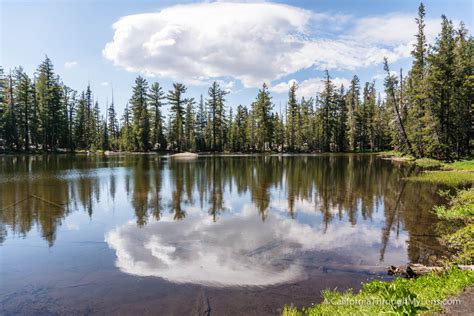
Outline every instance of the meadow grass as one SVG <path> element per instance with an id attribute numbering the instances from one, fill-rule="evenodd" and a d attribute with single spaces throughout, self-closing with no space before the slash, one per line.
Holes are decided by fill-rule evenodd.
<path id="1" fill-rule="evenodd" d="M 426 172 L 413 176 L 406 178 L 408 181 L 417 182 L 426 182 L 436 184 L 443 184 L 449 186 L 460 186 L 465 185 L 474 184 L 474 172 L 456 171 L 429 171 L 431 172 Z"/>
<path id="2" fill-rule="evenodd" d="M 459 161 L 456 161 L 452 163 L 444 163 L 442 167 L 443 170 L 459 170 L 470 171 L 474 171 L 474 160 L 463 160 Z"/>
<path id="3" fill-rule="evenodd" d="M 447 206 L 443 205 L 435 206 L 434 209 L 435 212 L 440 219 L 449 220 L 455 220 L 459 219 L 468 222 L 474 221 L 474 188 L 467 188 L 469 189 L 458 190 L 455 195 L 450 195 L 449 191 L 440 192 L 441 195 L 449 198 L 451 200 Z"/>
<path id="4" fill-rule="evenodd" d="M 414 162 L 416 165 L 424 169 L 432 170 L 441 168 L 443 165 L 443 163 L 441 161 L 429 158 L 419 158 L 421 159 L 416 159 Z"/>
<path id="5" fill-rule="evenodd" d="M 427 274 L 414 279 L 399 278 L 391 282 L 375 280 L 364 284 L 359 292 L 355 293 L 352 291 L 340 292 L 336 290 L 326 290 L 322 292 L 323 303 L 298 310 L 297 308 L 291 305 L 283 309 L 283 316 L 312 315 L 378 315 L 382 314 L 403 315 L 413 315 L 425 312 L 436 312 L 442 309 L 441 301 L 458 294 L 465 288 L 474 283 L 474 271 L 461 271 L 456 266 L 445 272 Z"/>

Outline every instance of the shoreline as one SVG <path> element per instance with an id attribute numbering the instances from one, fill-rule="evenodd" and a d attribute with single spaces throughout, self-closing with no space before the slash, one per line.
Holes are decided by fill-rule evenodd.
<path id="1" fill-rule="evenodd" d="M 384 152 L 306 152 L 308 153 L 302 152 L 185 152 L 199 155 L 200 156 L 233 156 L 237 157 L 242 156 L 312 156 L 335 155 L 380 155 Z M 25 156 L 29 155 L 33 156 L 42 155 L 103 155 L 107 156 L 130 155 L 147 155 L 170 156 L 175 154 L 186 153 L 184 152 L 152 152 L 154 151 L 146 152 L 114 151 L 112 152 L 90 151 L 82 151 L 64 152 L 60 151 L 54 152 L 45 152 L 40 151 L 36 152 L 0 152 L 0 156 Z"/>
<path id="2" fill-rule="evenodd" d="M 297 308 L 293 305 L 285 305 L 282 314 L 286 316 L 294 316 L 306 314 L 361 314 L 376 315 L 382 313 L 402 313 L 407 311 L 411 314 L 416 314 L 429 312 L 450 313 L 460 313 L 474 309 L 474 300 L 462 301 L 474 292 L 474 271 L 461 271 L 457 265 L 474 263 L 473 248 L 472 242 L 474 233 L 474 160 L 467 160 L 448 163 L 432 159 L 415 159 L 411 157 L 403 157 L 397 152 L 379 154 L 381 159 L 411 163 L 422 169 L 421 176 L 408 177 L 404 180 L 439 183 L 455 191 L 448 196 L 448 205 L 438 205 L 432 210 L 448 228 L 438 237 L 452 252 L 450 258 L 442 258 L 444 267 L 452 267 L 443 272 L 431 272 L 415 278 L 399 278 L 389 281 L 366 280 L 358 292 L 349 291 L 343 292 L 328 289 L 322 292 L 322 302 L 310 307 Z M 460 173 L 468 174 L 470 178 L 463 182 L 458 179 Z M 451 306 L 443 303 L 457 299 L 461 304 Z M 354 301 L 361 302 L 361 304 L 350 304 Z M 374 300 L 379 303 L 373 304 Z"/>

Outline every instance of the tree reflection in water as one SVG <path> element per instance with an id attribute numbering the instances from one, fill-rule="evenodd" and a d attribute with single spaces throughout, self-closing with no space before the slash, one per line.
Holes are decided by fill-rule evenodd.
<path id="1" fill-rule="evenodd" d="M 303 210 L 297 205 L 309 205 L 312 212 L 321 214 L 321 226 L 325 232 L 337 222 L 349 223 L 353 228 L 361 222 L 370 224 L 376 211 L 383 213 L 384 225 L 380 229 L 380 249 L 379 260 L 383 261 L 389 238 L 397 238 L 402 229 L 408 232 L 408 256 L 411 261 L 423 262 L 441 248 L 434 238 L 426 238 L 427 232 L 436 220 L 430 210 L 437 201 L 436 194 L 437 186 L 412 184 L 402 180 L 415 171 L 411 166 L 379 159 L 374 155 L 349 155 L 261 156 L 216 156 L 202 157 L 193 161 L 174 161 L 155 155 L 85 156 L 80 155 L 0 156 L 0 242 L 4 243 L 8 234 L 25 236 L 36 226 L 51 247 L 58 237 L 56 233 L 63 220 L 73 212 L 83 210 L 94 220 L 94 209 L 99 201 L 114 201 L 117 195 L 126 194 L 131 207 L 134 211 L 137 227 L 146 227 L 150 222 L 162 221 L 165 213 L 170 212 L 174 220 L 187 221 L 189 211 L 206 214 L 208 221 L 218 223 L 224 217 L 242 212 L 241 207 L 251 205 L 263 222 L 273 212 L 286 211 L 288 221 L 303 219 L 308 209 Z M 63 206 L 57 207 L 45 201 Z M 42 199 L 30 198 L 34 195 Z"/>

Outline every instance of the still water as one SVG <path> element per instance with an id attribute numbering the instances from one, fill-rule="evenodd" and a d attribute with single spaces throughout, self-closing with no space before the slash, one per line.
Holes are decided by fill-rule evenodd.
<path id="1" fill-rule="evenodd" d="M 191 161 L 173 160 L 155 155 L 84 156 L 50 155 L 46 156 L 0 156 L 0 314 L 150 314 L 167 315 L 278 314 L 284 304 L 308 305 L 321 301 L 320 291 L 325 288 L 358 289 L 362 281 L 374 278 L 385 278 L 385 266 L 429 261 L 432 256 L 444 252 L 434 237 L 436 219 L 430 211 L 434 205 L 441 202 L 436 195 L 438 188 L 432 185 L 411 184 L 403 179 L 417 171 L 413 166 L 381 159 L 374 155 L 236 156 L 203 156 Z"/>

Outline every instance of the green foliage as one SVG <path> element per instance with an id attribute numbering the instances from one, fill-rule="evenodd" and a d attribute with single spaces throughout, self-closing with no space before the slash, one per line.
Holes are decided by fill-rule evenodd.
<path id="1" fill-rule="evenodd" d="M 460 219 L 466 221 L 474 221 L 474 188 L 468 188 L 470 189 L 458 190 L 455 195 L 450 195 L 448 191 L 444 192 L 440 192 L 441 195 L 449 198 L 450 201 L 448 206 L 440 205 L 442 206 L 435 206 L 434 210 L 438 217 L 442 219 L 449 220 L 453 220 Z"/>
<path id="2" fill-rule="evenodd" d="M 133 151 L 146 151 L 150 149 L 150 123 L 148 109 L 148 83 L 143 77 L 139 76 L 135 79 L 135 84 L 130 102 L 132 119 L 131 124 L 133 144 Z"/>
<path id="3" fill-rule="evenodd" d="M 441 240 L 443 244 L 447 246 L 454 254 L 451 258 L 452 261 L 461 264 L 465 264 L 470 265 L 474 264 L 474 224 L 472 224 L 472 212 L 471 214 L 471 223 L 467 225 L 453 233 L 443 236 Z M 472 211 L 472 203 L 471 205 L 471 213 Z"/>
<path id="4" fill-rule="evenodd" d="M 226 132 L 227 126 L 226 127 L 225 107 L 225 95 L 228 93 L 222 89 L 218 83 L 214 81 L 208 91 L 208 98 L 206 102 L 208 109 L 209 117 L 208 126 L 208 130 L 206 142 L 209 146 L 212 151 L 223 151 L 226 140 Z"/>
<path id="5" fill-rule="evenodd" d="M 294 306 L 285 306 L 283 310 L 283 316 L 304 315 L 377 315 L 383 314 L 400 315 L 414 315 L 423 312 L 439 312 L 442 306 L 439 302 L 459 293 L 465 288 L 474 284 L 474 271 L 462 271 L 455 267 L 444 273 L 423 275 L 415 279 L 399 278 L 391 282 L 386 282 L 377 280 L 366 283 L 358 293 L 350 291 L 345 292 L 331 291 L 327 290 L 322 292 L 323 303 L 306 308 L 302 308 L 300 312 Z"/>
<path id="6" fill-rule="evenodd" d="M 172 85 L 174 89 L 169 91 L 166 97 L 168 101 L 171 106 L 170 110 L 171 114 L 170 118 L 169 135 L 168 134 L 170 149 L 175 150 L 181 151 L 183 149 L 185 140 L 184 135 L 184 119 L 185 111 L 184 106 L 187 100 L 183 96 L 187 89 L 182 83 L 176 83 Z"/>
<path id="7" fill-rule="evenodd" d="M 160 84 L 155 82 L 151 86 L 148 96 L 149 111 L 150 115 L 151 137 L 150 135 L 151 144 L 152 148 L 159 150 L 166 149 L 166 140 L 164 134 L 163 120 L 162 109 L 161 109 L 163 105 L 164 93 Z"/>
<path id="8" fill-rule="evenodd" d="M 460 160 L 462 161 L 458 161 L 451 163 L 447 163 L 443 164 L 442 169 L 445 170 L 457 170 L 474 171 L 474 160 Z"/>
<path id="9" fill-rule="evenodd" d="M 255 137 L 254 142 L 255 146 L 251 148 L 261 152 L 270 150 L 272 147 L 272 139 L 273 129 L 271 117 L 271 113 L 273 106 L 271 101 L 271 97 L 266 84 L 263 84 L 262 89 L 259 90 L 256 101 L 252 105 L 252 118 L 254 119 L 255 125 L 253 129 Z"/>
<path id="10" fill-rule="evenodd" d="M 386 150 L 388 151 L 384 151 L 380 152 L 380 155 L 384 156 L 400 158 L 404 158 L 408 160 L 414 160 L 416 159 L 412 156 L 403 152 L 398 151 L 394 150 Z"/>
<path id="11" fill-rule="evenodd" d="M 454 231 L 442 233 L 441 242 L 451 250 L 453 254 L 451 260 L 459 264 L 474 264 L 474 188 L 467 188 L 469 189 L 457 190 L 455 194 L 452 194 L 448 191 L 441 191 L 439 194 L 449 199 L 448 206 L 437 206 L 433 209 L 439 218 L 449 221 L 448 223 L 453 227 L 457 227 L 458 228 Z"/>
<path id="12" fill-rule="evenodd" d="M 428 158 L 421 158 L 415 160 L 415 164 L 419 167 L 424 168 L 422 169 L 432 170 L 441 168 L 442 164 L 440 161 L 434 159 Z"/>
<path id="13" fill-rule="evenodd" d="M 459 186 L 473 184 L 474 182 L 474 173 L 469 172 L 457 171 L 432 171 L 428 172 L 425 172 L 418 175 L 407 178 L 408 181 L 419 182 L 427 182 L 437 184 L 443 184 L 449 186 Z"/>

